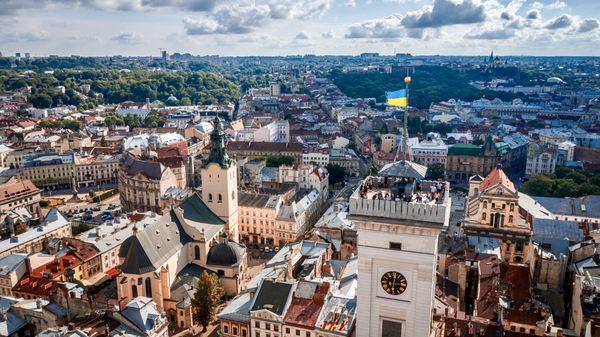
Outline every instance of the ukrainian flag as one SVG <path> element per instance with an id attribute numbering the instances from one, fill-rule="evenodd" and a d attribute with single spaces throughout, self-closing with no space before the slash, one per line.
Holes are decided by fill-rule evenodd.
<path id="1" fill-rule="evenodd" d="M 393 91 L 389 91 L 385 93 L 386 97 L 386 101 L 388 105 L 399 107 L 407 107 L 407 93 L 405 89 L 400 89 L 402 90 Z"/>

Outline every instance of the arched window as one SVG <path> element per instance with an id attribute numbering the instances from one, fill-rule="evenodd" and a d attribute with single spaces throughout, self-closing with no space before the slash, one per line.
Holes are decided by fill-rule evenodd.
<path id="1" fill-rule="evenodd" d="M 194 249 L 194 258 L 197 260 L 201 259 L 200 258 L 200 250 L 199 246 L 195 246 Z"/>
<path id="2" fill-rule="evenodd" d="M 208 196 L 208 201 L 211 202 L 212 202 L 213 198 L 211 193 L 209 193 Z"/>
<path id="3" fill-rule="evenodd" d="M 148 276 L 145 281 L 146 295 L 147 297 L 152 298 L 152 289 L 151 280 Z"/>
<path id="4" fill-rule="evenodd" d="M 511 223 L 512 225 L 513 221 L 513 215 L 509 215 L 508 222 L 509 223 Z"/>
<path id="5" fill-rule="evenodd" d="M 486 220 L 486 213 L 482 213 L 482 220 Z"/>
<path id="6" fill-rule="evenodd" d="M 138 297 L 138 295 L 137 286 L 134 284 L 132 284 L 132 297 L 134 298 Z"/>
<path id="7" fill-rule="evenodd" d="M 512 202 L 510 205 L 510 211 L 514 211 L 514 205 Z"/>
<path id="8" fill-rule="evenodd" d="M 220 193 L 218 196 L 218 202 L 221 203 L 222 201 L 222 196 Z"/>
<path id="9" fill-rule="evenodd" d="M 483 208 L 486 209 L 487 209 L 487 201 L 483 201 Z"/>

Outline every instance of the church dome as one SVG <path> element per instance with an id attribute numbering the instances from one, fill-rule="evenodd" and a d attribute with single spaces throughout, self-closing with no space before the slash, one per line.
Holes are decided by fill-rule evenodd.
<path id="1" fill-rule="evenodd" d="M 208 253 L 207 258 L 207 264 L 211 265 L 228 266 L 234 265 L 241 261 L 243 253 L 242 253 L 244 248 L 240 245 L 232 241 L 227 241 L 225 242 L 221 242 L 211 247 Z"/>

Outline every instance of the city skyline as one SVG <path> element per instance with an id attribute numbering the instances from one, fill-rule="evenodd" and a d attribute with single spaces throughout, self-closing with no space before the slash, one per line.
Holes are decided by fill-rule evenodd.
<path id="1" fill-rule="evenodd" d="M 0 21 L 6 29 L 0 35 L 3 55 L 29 52 L 33 56 L 46 56 L 51 54 L 93 56 L 115 55 L 134 56 L 159 55 L 159 49 L 164 48 L 170 53 L 180 52 L 198 55 L 215 54 L 226 56 L 258 55 L 263 56 L 306 54 L 333 55 L 354 55 L 364 52 L 458 55 L 488 55 L 491 50 L 500 55 L 581 56 L 599 56 L 596 46 L 600 39 L 600 3 L 594 1 L 526 0 L 346 0 L 260 1 L 156 0 L 66 1 L 62 0 L 26 1 L 4 0 L 0 10 Z"/>

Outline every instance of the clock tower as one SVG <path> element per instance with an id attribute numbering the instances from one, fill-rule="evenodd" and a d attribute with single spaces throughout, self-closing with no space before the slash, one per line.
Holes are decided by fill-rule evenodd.
<path id="1" fill-rule="evenodd" d="M 430 333 L 436 277 L 437 250 L 439 233 L 448 226 L 450 210 L 449 184 L 423 180 L 427 171 L 426 167 L 406 160 L 402 160 L 385 166 L 377 176 L 367 177 L 350 197 L 350 212 L 348 217 L 358 229 L 358 263 L 357 318 L 356 335 L 376 337 L 427 337 Z"/>

